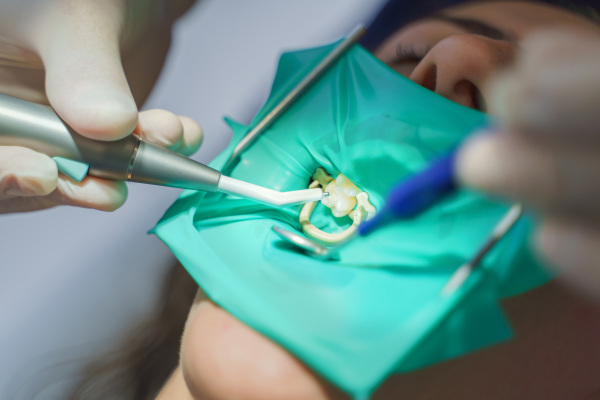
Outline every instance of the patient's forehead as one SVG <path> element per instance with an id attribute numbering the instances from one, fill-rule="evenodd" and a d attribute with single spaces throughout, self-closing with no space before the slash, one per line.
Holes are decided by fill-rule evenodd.
<path id="1" fill-rule="evenodd" d="M 540 2 L 520 1 L 471 1 L 448 7 L 425 15 L 408 24 L 401 26 L 392 34 L 387 37 L 384 41 L 394 40 L 400 33 L 410 31 L 428 21 L 429 17 L 442 14 L 450 17 L 471 19 L 485 23 L 497 28 L 520 40 L 532 32 L 542 29 L 555 29 L 559 28 L 598 33 L 600 32 L 600 26 L 598 21 L 579 13 L 560 7 Z M 431 31 L 436 28 L 428 27 L 424 29 Z"/>
<path id="2" fill-rule="evenodd" d="M 590 18 L 565 8 L 541 2 L 525 1 L 474 1 L 452 6 L 442 10 L 443 13 L 456 17 L 474 18 L 498 27 L 514 32 L 519 36 L 524 36 L 536 30 L 562 28 L 600 32 L 599 24 Z"/>

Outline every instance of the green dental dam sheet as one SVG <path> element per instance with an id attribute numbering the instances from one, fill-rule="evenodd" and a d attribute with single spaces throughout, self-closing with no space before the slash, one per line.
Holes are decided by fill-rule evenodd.
<path id="1" fill-rule="evenodd" d="M 448 297 L 439 293 L 454 271 L 475 253 L 510 206 L 490 200 L 478 193 L 461 190 L 414 219 L 392 223 L 342 248 L 339 260 L 316 260 L 283 241 L 271 230 L 274 225 L 299 232 L 299 205 L 278 209 L 222 194 L 184 191 L 154 229 L 210 298 L 240 320 L 286 348 L 315 371 L 357 398 L 366 398 L 388 375 L 407 372 L 511 338 L 511 330 L 498 301 L 545 283 L 550 277 L 533 258 L 526 239 L 533 223 L 523 217 L 458 290 Z M 378 209 L 392 184 L 424 168 L 428 162 L 458 145 L 471 131 L 487 123 L 486 115 L 453 103 L 397 74 L 356 44 L 265 132 L 223 174 L 279 191 L 307 189 L 312 173 L 320 166 L 333 176 L 342 173 L 369 195 Z M 229 146 L 211 165 L 221 170 L 236 144 L 334 45 L 283 54 L 269 100 L 248 127 L 229 121 L 235 135 Z M 340 232 L 350 225 L 350 218 L 334 218 L 329 210 L 319 204 L 310 222 L 326 232 Z"/>

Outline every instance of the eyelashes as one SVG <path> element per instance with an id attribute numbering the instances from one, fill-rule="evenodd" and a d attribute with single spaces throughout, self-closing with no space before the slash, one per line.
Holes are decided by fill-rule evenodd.
<path id="1" fill-rule="evenodd" d="M 407 62 L 418 62 L 422 60 L 427 54 L 431 48 L 427 44 L 409 43 L 410 44 L 402 43 L 397 45 L 394 58 L 392 62 L 394 64 L 402 63 Z"/>
<path id="2" fill-rule="evenodd" d="M 398 73 L 409 79 L 414 70 L 420 62 L 428 53 L 431 49 L 431 46 L 427 42 L 415 43 L 400 42 L 393 44 L 396 46 L 388 50 L 389 61 L 386 61 L 386 64 Z"/>

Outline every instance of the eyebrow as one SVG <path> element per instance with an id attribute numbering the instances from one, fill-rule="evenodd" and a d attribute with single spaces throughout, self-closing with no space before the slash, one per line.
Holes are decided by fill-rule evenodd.
<path id="1" fill-rule="evenodd" d="M 515 40 L 514 36 L 488 24 L 478 20 L 467 18 L 453 17 L 440 13 L 428 17 L 428 19 L 440 20 L 455 25 L 469 33 L 479 35 L 496 40 L 500 40 L 514 42 Z"/>

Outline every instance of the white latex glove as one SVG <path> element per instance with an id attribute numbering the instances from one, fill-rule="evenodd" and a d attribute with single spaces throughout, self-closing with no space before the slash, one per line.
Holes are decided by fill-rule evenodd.
<path id="1" fill-rule="evenodd" d="M 459 176 L 465 184 L 523 203 L 538 213 L 541 221 L 536 240 L 537 247 L 550 262 L 564 271 L 566 277 L 595 293 L 600 295 L 600 36 L 562 32 L 537 33 L 524 42 L 522 55 L 514 67 L 490 85 L 487 91 L 491 113 L 497 115 L 501 124 L 500 132 L 475 137 L 462 148 L 458 160 Z"/>
<path id="2" fill-rule="evenodd" d="M 193 153 L 200 145 L 202 134 L 198 125 L 189 118 L 179 117 L 162 110 L 153 110 L 138 114 L 137 110 L 149 93 L 157 78 L 169 47 L 172 23 L 194 2 L 183 0 L 159 1 L 147 0 L 4 0 L 0 6 L 0 92 L 32 101 L 50 104 L 64 121 L 82 135 L 99 140 L 116 140 L 128 135 L 134 130 L 149 141 L 166 146 L 187 155 Z M 64 204 L 107 210 L 118 208 L 125 200 L 127 193 L 126 184 L 88 177 L 79 184 L 59 174 L 53 161 L 44 155 L 26 149 L 14 147 L 0 147 L 0 212 L 29 211 Z"/>

